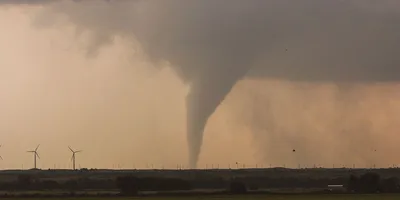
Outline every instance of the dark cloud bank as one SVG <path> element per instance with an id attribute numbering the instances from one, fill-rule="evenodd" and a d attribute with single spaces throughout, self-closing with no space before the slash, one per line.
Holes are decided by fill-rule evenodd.
<path id="1" fill-rule="evenodd" d="M 257 77 L 278 78 L 296 81 L 320 81 L 337 83 L 350 82 L 378 82 L 397 81 L 400 77 L 400 36 L 400 5 L 398 1 L 388 0 L 373 1 L 365 0 L 342 1 L 338 0 L 211 0 L 143 0 L 98 1 L 94 0 L 80 1 L 26 1 L 6 0 L 1 2 L 5 4 L 32 3 L 47 3 L 48 11 L 39 22 L 49 24 L 49 13 L 64 15 L 80 28 L 94 31 L 96 39 L 89 51 L 94 51 L 99 47 L 111 42 L 114 35 L 120 35 L 139 41 L 147 55 L 154 61 L 167 60 L 172 64 L 179 76 L 192 87 L 187 97 L 187 132 L 190 156 L 190 166 L 195 168 L 200 152 L 204 128 L 208 119 L 238 80 L 248 77 Z"/>

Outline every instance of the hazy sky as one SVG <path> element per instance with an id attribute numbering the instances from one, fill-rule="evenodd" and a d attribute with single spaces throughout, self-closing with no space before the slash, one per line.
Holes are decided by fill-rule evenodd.
<path id="1" fill-rule="evenodd" d="M 82 154 L 77 156 L 77 162 L 83 167 L 111 167 L 118 164 L 128 167 L 145 167 L 147 163 L 159 166 L 172 167 L 187 163 L 184 100 L 187 89 L 170 69 L 155 70 L 138 52 L 132 58 L 130 46 L 125 45 L 128 41 L 118 37 L 115 44 L 104 49 L 96 59 L 86 58 L 81 48 L 85 41 L 75 42 L 74 32 L 67 27 L 60 30 L 39 30 L 32 27 L 29 16 L 36 11 L 32 9 L 11 8 L 0 10 L 0 23 L 2 27 L 0 34 L 0 67 L 0 89 L 1 93 L 0 116 L 1 154 L 4 159 L 0 164 L 4 168 L 21 168 L 22 164 L 26 167 L 33 166 L 33 157 L 24 151 L 33 149 L 40 143 L 39 153 L 42 159 L 37 162 L 39 167 L 70 166 L 70 153 L 66 146 L 83 150 Z M 204 163 L 219 163 L 226 166 L 238 160 L 248 163 L 255 163 L 249 135 L 237 135 L 217 130 L 224 127 L 216 123 L 212 139 L 205 137 Z M 227 156 L 237 145 L 246 146 L 248 150 Z M 221 118 L 215 121 L 224 122 L 225 113 L 220 113 Z M 210 151 L 211 149 L 221 149 L 217 152 Z"/>
<path id="2" fill-rule="evenodd" d="M 148 53 L 141 51 L 143 44 L 123 34 L 113 34 L 109 45 L 102 46 L 96 31 L 80 30 L 81 26 L 108 27 L 100 23 L 92 23 L 90 15 L 82 19 L 82 23 L 62 23 L 51 19 L 35 21 L 37 16 L 49 16 L 45 8 L 37 7 L 14 6 L 0 8 L 0 92 L 1 98 L 0 111 L 0 154 L 4 159 L 0 164 L 4 168 L 32 167 L 34 157 L 26 152 L 40 144 L 38 166 L 42 168 L 67 167 L 71 165 L 68 145 L 84 152 L 76 157 L 78 165 L 85 167 L 110 168 L 118 164 L 124 167 L 146 167 L 146 164 L 174 168 L 178 164 L 187 164 L 186 115 L 185 97 L 190 89 L 184 82 L 203 70 L 191 71 L 182 66 L 177 76 L 177 67 L 167 62 L 151 62 Z M 400 151 L 397 125 L 400 121 L 400 87 L 396 81 L 383 83 L 371 82 L 356 84 L 335 84 L 329 81 L 308 83 L 263 78 L 259 79 L 246 78 L 239 81 L 207 122 L 199 166 L 215 164 L 226 167 L 238 162 L 250 165 L 260 164 L 278 166 L 290 166 L 319 164 L 328 166 L 344 164 L 362 166 L 400 164 L 395 152 Z M 320 64 L 323 59 L 311 59 L 319 46 L 315 45 L 302 49 L 304 43 L 292 39 L 282 49 L 290 46 L 288 55 L 275 51 L 264 59 L 273 58 L 273 64 L 285 66 L 289 63 Z M 152 55 L 174 57 L 178 63 L 185 63 L 177 49 L 167 51 L 169 46 L 165 45 Z M 398 13 L 398 9 L 387 10 L 397 6 L 396 1 L 387 1 L 392 6 L 372 7 L 368 4 L 362 4 L 363 9 L 378 12 Z M 365 77 L 380 77 L 376 67 L 360 75 Z M 391 49 L 399 48 L 394 36 L 386 41 L 371 44 L 392 44 Z M 94 44 L 99 50 L 98 55 L 87 56 L 87 48 Z M 373 65 L 377 59 L 369 57 L 360 63 Z M 329 34 L 316 40 L 326 45 L 336 43 L 332 41 L 323 43 Z M 373 26 L 370 30 L 390 30 L 388 25 L 381 28 Z M 81 12 L 76 15 L 71 14 L 72 21 L 76 20 Z M 362 57 L 351 57 L 350 63 Z M 386 35 L 395 36 L 397 29 Z M 372 51 L 364 51 L 369 55 L 377 55 Z M 302 52 L 293 58 L 295 52 Z M 387 75 L 392 71 L 383 70 Z M 364 40 L 359 40 L 357 44 L 362 44 Z M 241 51 L 232 51 L 235 55 Z M 149 20 L 150 24 L 158 24 Z"/>

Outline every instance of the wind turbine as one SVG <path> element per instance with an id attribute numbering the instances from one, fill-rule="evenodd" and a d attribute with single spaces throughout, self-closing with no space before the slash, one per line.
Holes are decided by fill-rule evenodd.
<path id="1" fill-rule="evenodd" d="M 0 159 L 3 160 L 2 156 L 0 154 Z M 1 145 L 0 145 L 1 148 L 3 146 Z"/>
<path id="2" fill-rule="evenodd" d="M 36 148 L 35 150 L 31 151 L 26 151 L 29 153 L 33 153 L 34 157 L 34 169 L 37 169 L 36 165 L 37 161 L 36 163 L 36 158 L 39 158 L 40 160 L 40 157 L 38 153 L 37 154 L 38 147 L 39 149 L 40 143 Z"/>
<path id="3" fill-rule="evenodd" d="M 69 145 L 68 147 L 71 152 L 72 152 L 72 156 L 71 159 L 73 162 L 73 170 L 77 169 L 75 167 L 75 154 L 81 152 L 81 150 L 77 151 L 74 151 Z"/>

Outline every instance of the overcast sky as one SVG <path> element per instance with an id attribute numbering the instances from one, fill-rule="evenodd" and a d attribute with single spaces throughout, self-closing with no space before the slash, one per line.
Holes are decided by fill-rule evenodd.
<path id="1" fill-rule="evenodd" d="M 399 58 L 395 53 L 399 48 L 397 23 L 400 9 L 397 1 L 384 1 L 376 6 L 373 1 L 329 2 L 317 3 L 311 0 L 290 4 L 254 0 L 250 5 L 236 0 L 229 4 L 191 1 L 185 4 L 178 0 L 167 3 L 152 1 L 142 1 L 114 4 L 88 2 L 83 4 L 64 3 L 41 4 L 46 1 L 36 1 L 34 6 L 21 5 L 24 1 L 1 1 L 7 4 L 0 8 L 0 96 L 0 137 L 2 161 L 0 167 L 9 168 L 32 167 L 33 157 L 26 152 L 41 144 L 39 166 L 44 168 L 70 166 L 70 154 L 67 145 L 84 151 L 76 160 L 83 167 L 110 167 L 119 164 L 125 167 L 143 167 L 147 165 L 174 167 L 178 164 L 187 164 L 186 115 L 186 96 L 197 83 L 199 91 L 208 91 L 203 100 L 194 101 L 196 105 L 220 94 L 215 102 L 205 107 L 210 117 L 205 128 L 204 140 L 199 163 L 201 167 L 212 163 L 224 166 L 238 162 L 250 164 L 280 165 L 315 164 L 354 164 L 366 166 L 375 163 L 385 165 L 400 163 L 391 152 L 399 150 L 397 129 L 400 107 L 397 82 Z M 298 149 L 294 155 L 291 149 Z M 346 79 L 345 85 L 340 79 Z"/>

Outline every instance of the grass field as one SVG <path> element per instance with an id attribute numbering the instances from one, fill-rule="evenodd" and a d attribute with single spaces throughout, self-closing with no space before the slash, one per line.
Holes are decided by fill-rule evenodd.
<path id="1" fill-rule="evenodd" d="M 181 200 L 186 199 L 197 200 L 206 200 L 210 199 L 211 200 L 221 199 L 228 200 L 310 200 L 321 200 L 319 199 L 328 200 L 396 200 L 400 199 L 400 195 L 284 195 L 280 196 L 276 195 L 262 195 L 260 196 L 210 196 L 188 197 L 147 197 L 139 198 L 141 197 L 135 198 L 64 198 L 62 199 L 77 200 L 136 200 Z M 14 200 L 29 200 L 27 199 L 21 199 L 17 198 Z M 50 200 L 57 200 L 56 199 L 47 199 Z"/>

